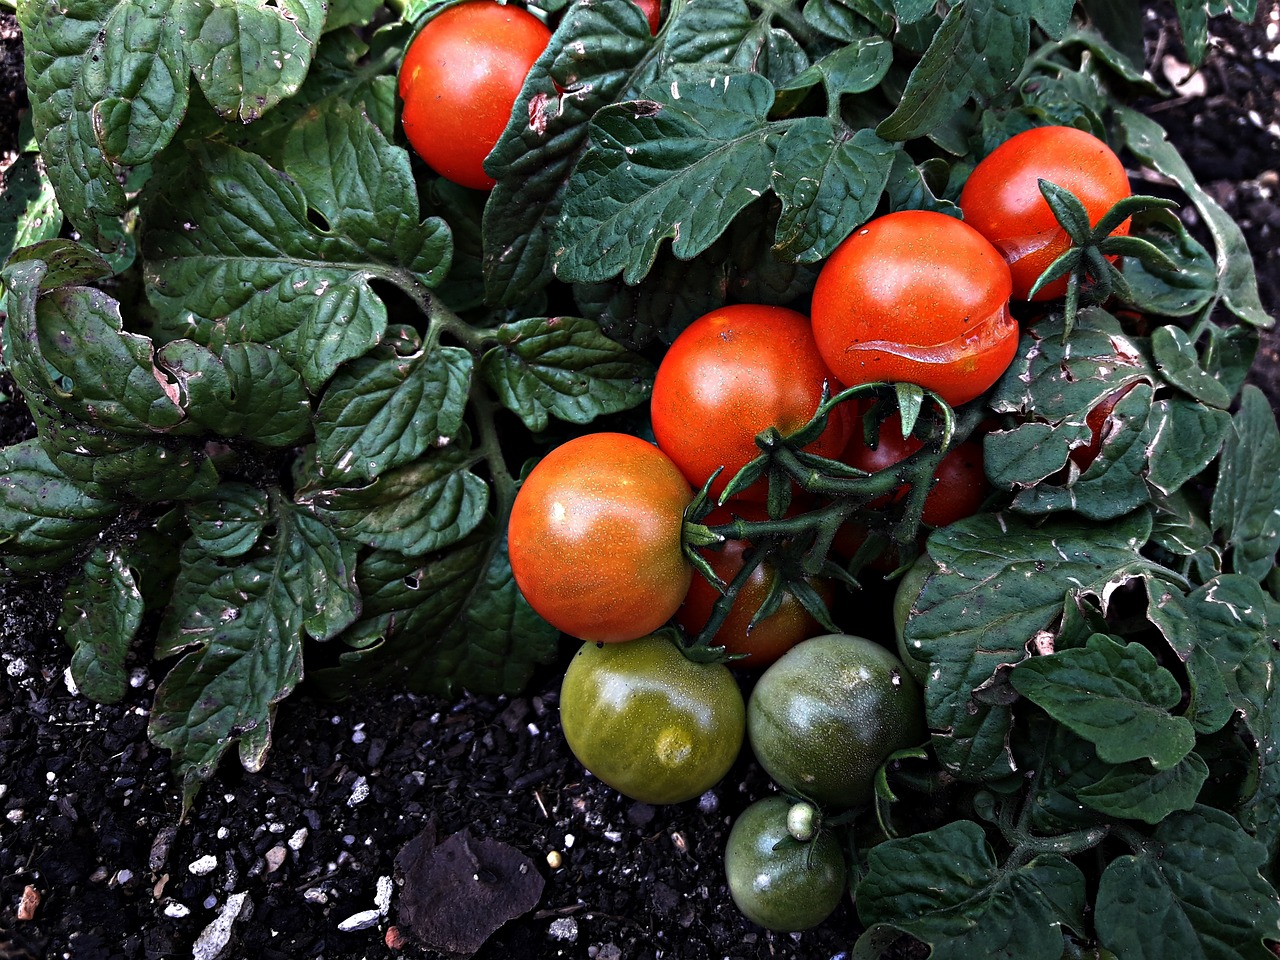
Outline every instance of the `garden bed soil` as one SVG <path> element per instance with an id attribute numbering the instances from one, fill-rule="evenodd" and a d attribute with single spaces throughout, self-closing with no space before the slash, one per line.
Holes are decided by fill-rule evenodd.
<path id="1" fill-rule="evenodd" d="M 463 951 L 490 909 L 518 913 L 479 949 L 482 958 L 836 958 L 850 951 L 856 922 L 848 903 L 819 929 L 795 935 L 770 934 L 744 921 L 728 899 L 721 855 L 731 820 L 749 801 L 770 791 L 768 780 L 745 755 L 718 788 L 700 799 L 664 808 L 631 802 L 584 773 L 563 744 L 556 713 L 559 663 L 539 674 L 525 696 L 445 700 L 390 693 L 335 704 L 312 699 L 305 686 L 280 711 L 267 768 L 255 775 L 226 761 L 180 825 L 178 791 L 165 754 L 148 743 L 145 730 L 157 676 L 139 661 L 124 701 L 103 707 L 71 692 L 65 678 L 70 655 L 55 629 L 60 585 L 55 578 L 36 584 L 0 583 L 0 959 L 130 960 L 215 955 L 273 960 L 434 957 L 412 934 L 430 930 Z M 1280 316 L 1280 173 L 1280 52 L 1280 4 L 1270 0 L 1250 28 L 1218 17 L 1210 60 L 1179 99 L 1153 107 L 1200 180 L 1242 225 L 1255 256 L 1264 306 Z M 0 18 L 0 152 L 16 146 L 20 48 L 12 16 Z M 1276 405 L 1280 403 L 1280 351 L 1276 335 L 1267 334 L 1253 377 Z M 0 404 L 0 443 L 12 443 L 32 430 L 20 403 Z M 448 908 L 433 926 L 422 914 L 446 896 L 451 883 L 485 895 Z M 456 869 L 430 875 L 427 835 L 439 839 L 466 830 L 434 861 Z M 1152 29 L 1158 64 L 1180 53 L 1175 31 Z"/>

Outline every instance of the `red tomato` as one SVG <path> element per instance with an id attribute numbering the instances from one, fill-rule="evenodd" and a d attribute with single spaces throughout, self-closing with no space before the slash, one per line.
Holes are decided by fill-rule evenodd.
<path id="1" fill-rule="evenodd" d="M 427 22 L 408 47 L 399 77 L 399 94 L 404 102 L 402 122 L 407 137 L 417 154 L 445 178 L 467 187 L 488 190 L 496 183 L 483 169 L 483 162 L 502 135 L 529 70 L 550 41 L 550 31 L 539 19 L 521 8 L 485 0 L 475 0 L 445 10 Z"/>
<path id="2" fill-rule="evenodd" d="M 979 443 L 969 440 L 956 446 L 943 457 L 935 474 L 935 481 L 926 498 L 921 521 L 930 528 L 944 526 L 977 513 L 990 490 L 984 471 L 982 447 Z M 870 473 L 890 468 L 921 448 L 923 443 L 913 436 L 903 438 L 900 417 L 895 413 L 890 415 L 881 426 L 876 447 L 868 447 L 859 431 L 847 446 L 841 459 L 850 465 Z M 905 495 L 905 489 L 897 494 L 898 499 Z"/>
<path id="3" fill-rule="evenodd" d="M 1133 388 L 1133 383 L 1109 394 L 1090 410 L 1086 416 L 1086 425 L 1091 429 L 1091 436 L 1088 445 L 1071 449 L 1069 456 L 1081 472 L 1088 469 L 1101 451 L 1102 445 L 1110 432 L 1108 421 L 1115 407 Z"/>
<path id="4" fill-rule="evenodd" d="M 910 382 L 934 391 L 953 406 L 972 400 L 990 387 L 1010 363 L 1016 351 L 1019 330 L 1007 307 L 1012 284 L 1008 268 L 992 245 L 965 223 L 937 212 L 907 210 L 874 219 L 841 243 L 822 267 L 812 297 L 812 327 L 821 355 L 838 380 L 847 385 L 876 382 Z"/>
<path id="5" fill-rule="evenodd" d="M 517 585 L 535 611 L 563 632 L 587 641 L 614 642 L 636 639 L 662 626 L 678 608 L 689 588 L 692 570 L 681 550 L 683 514 L 693 492 L 675 465 L 656 447 L 634 436 L 616 433 L 597 433 L 578 437 L 552 450 L 529 474 L 515 499 L 508 526 L 510 561 Z"/>
<path id="6" fill-rule="evenodd" d="M 656 36 L 660 26 L 661 8 L 661 4 L 660 0 L 634 0 L 646 17 L 650 27 L 651 34 Z"/>
<path id="7" fill-rule="evenodd" d="M 1010 264 L 1013 281 L 1013 296 L 1023 300 L 1044 270 L 1070 246 L 1070 239 L 1053 214 L 1037 185 L 1041 178 L 1069 190 L 1081 200 L 1094 226 L 1113 205 L 1131 194 L 1124 166 L 1107 144 L 1087 132 L 1072 127 L 1048 126 L 1025 131 L 1003 143 L 977 165 L 965 184 L 959 200 L 966 221 L 991 242 Z M 1034 300 L 1056 299 L 1065 295 L 1068 280 L 1064 277 L 1039 291 Z M 1127 220 L 1112 235 L 1128 235 Z"/>
<path id="8" fill-rule="evenodd" d="M 824 384 L 835 394 L 840 388 L 819 354 L 808 319 L 798 312 L 780 307 L 742 304 L 723 307 L 698 318 L 676 338 L 665 355 L 656 374 L 651 400 L 652 427 L 659 447 L 674 460 L 691 484 L 699 488 L 718 467 L 725 468 L 710 489 L 718 497 L 730 479 L 761 452 L 754 441 L 757 434 L 774 425 L 785 435 L 807 424 L 819 406 Z M 839 456 L 853 424 L 843 405 L 832 413 L 825 431 L 807 450 L 830 459 Z M 768 486 L 762 481 L 740 495 L 752 499 L 764 499 Z"/>
<path id="9" fill-rule="evenodd" d="M 751 620 L 769 593 L 774 571 L 768 563 L 760 563 L 754 570 L 739 592 L 731 609 L 712 642 L 725 647 L 728 653 L 745 655 L 731 665 L 753 669 L 762 669 L 800 641 L 825 631 L 794 595 L 787 593 L 775 612 L 749 629 Z M 691 636 L 696 635 L 707 623 L 720 593 L 703 577 L 695 574 L 683 604 L 674 619 Z M 712 569 L 725 583 L 729 583 L 745 565 L 745 555 L 751 546 L 747 541 L 729 540 L 719 549 L 707 549 L 702 552 Z M 748 502 L 731 502 L 712 511 L 702 522 L 710 526 L 730 522 L 735 516 L 752 521 L 767 520 L 767 513 L 761 505 Z M 829 604 L 835 592 L 826 579 L 810 579 L 810 583 Z"/>

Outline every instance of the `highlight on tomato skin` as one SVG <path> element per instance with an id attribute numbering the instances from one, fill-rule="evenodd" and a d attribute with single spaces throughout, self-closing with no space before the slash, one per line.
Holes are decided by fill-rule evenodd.
<path id="1" fill-rule="evenodd" d="M 658 446 L 674 460 L 691 484 L 698 488 L 720 468 L 721 472 L 711 486 L 712 496 L 719 496 L 736 473 L 760 453 L 755 437 L 773 426 L 786 435 L 810 422 L 822 399 L 824 388 L 834 395 L 841 388 L 819 352 L 809 319 L 799 312 L 778 306 L 735 304 L 715 309 L 692 322 L 672 343 L 659 365 L 650 400 L 651 421 Z M 823 457 L 837 458 L 853 427 L 852 418 L 843 403 L 833 410 L 824 431 L 806 450 Z M 765 500 L 768 484 L 762 480 L 736 495 L 742 499 Z"/>
<path id="2" fill-rule="evenodd" d="M 1096 225 L 1111 207 L 1132 193 L 1124 165 L 1106 143 L 1087 131 L 1065 126 L 1046 126 L 1029 129 L 1007 140 L 979 162 L 966 181 L 958 201 L 966 222 L 994 245 L 1010 265 L 1015 299 L 1026 300 L 1033 285 L 1046 268 L 1070 247 L 1070 239 L 1039 190 L 1038 181 L 1042 179 L 1069 190 L 1083 203 L 1091 225 Z M 1066 276 L 1043 287 L 1032 299 L 1036 301 L 1059 299 L 1067 292 Z M 1127 219 L 1111 235 L 1126 236 L 1130 227 Z"/>
<path id="3" fill-rule="evenodd" d="M 985 393 L 1013 361 L 1019 338 L 1019 326 L 1008 309 L 1013 280 L 1001 254 L 973 228 L 953 217 L 931 211 L 903 210 L 872 220 L 843 241 L 822 266 L 813 293 L 811 312 L 813 332 L 821 355 L 837 379 L 847 386 L 877 382 L 912 383 L 934 392 L 954 407 Z"/>
<path id="4" fill-rule="evenodd" d="M 517 493 L 508 524 L 508 551 L 516 584 L 534 611 L 558 629 L 582 640 L 610 643 L 632 640 L 656 630 L 670 619 L 688 592 L 693 572 L 682 550 L 683 513 L 694 492 L 672 461 L 651 443 L 629 434 L 603 432 L 579 436 L 553 449 L 533 468 Z"/>
<path id="5" fill-rule="evenodd" d="M 490 190 L 495 184 L 482 165 L 502 135 L 529 70 L 550 42 L 551 32 L 539 18 L 514 4 L 500 4 L 492 0 L 471 0 L 441 12 L 426 23 L 407 47 L 397 86 L 403 103 L 402 127 L 414 151 L 439 174 L 462 186 L 480 190 Z"/>

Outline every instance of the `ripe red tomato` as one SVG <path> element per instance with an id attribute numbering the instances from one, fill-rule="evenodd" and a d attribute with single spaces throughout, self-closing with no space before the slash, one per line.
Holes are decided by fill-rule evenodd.
<path id="1" fill-rule="evenodd" d="M 1024 300 L 1041 273 L 1070 246 L 1070 239 L 1053 214 L 1038 187 L 1038 180 L 1046 180 L 1071 191 L 1082 201 L 1094 226 L 1115 203 L 1130 195 L 1130 186 L 1123 165 L 1107 144 L 1087 132 L 1072 127 L 1046 126 L 1025 131 L 1004 142 L 978 164 L 964 185 L 959 201 L 965 220 L 992 243 L 1010 264 L 1013 281 L 1013 296 Z M 1064 277 L 1039 291 L 1034 300 L 1056 299 L 1065 295 L 1068 280 Z M 1128 235 L 1127 220 L 1112 235 Z"/>
<path id="2" fill-rule="evenodd" d="M 651 34 L 656 36 L 659 29 L 661 13 L 661 4 L 660 0 L 633 0 L 645 15 L 649 23 Z"/>
<path id="3" fill-rule="evenodd" d="M 954 407 L 975 398 L 991 386 L 1010 363 L 1016 351 L 1019 329 L 1008 308 L 1012 280 L 1002 257 L 979 233 L 960 221 L 937 212 L 906 210 L 874 219 L 841 243 L 822 267 L 812 297 L 812 327 L 821 355 L 838 380 L 847 385 L 876 382 L 910 382 L 932 390 Z"/>
<path id="4" fill-rule="evenodd" d="M 725 648 L 728 653 L 745 655 L 732 663 L 736 667 L 761 670 L 802 640 L 824 631 L 794 595 L 788 592 L 775 612 L 749 629 L 751 620 L 769 593 L 775 571 L 768 563 L 757 565 L 735 599 L 734 603 L 712 642 Z M 695 574 L 684 602 L 675 615 L 676 622 L 692 637 L 707 624 L 720 593 L 703 577 Z M 708 549 L 702 552 L 713 571 L 726 583 L 730 582 L 745 565 L 745 555 L 751 546 L 747 541 L 729 540 L 719 549 Z M 702 522 L 710 526 L 729 522 L 736 516 L 752 521 L 767 519 L 767 511 L 759 504 L 743 501 L 715 508 Z M 810 579 L 810 583 L 829 604 L 835 595 L 832 585 L 826 579 Z"/>
<path id="5" fill-rule="evenodd" d="M 935 482 L 927 496 L 921 518 L 924 524 L 931 527 L 945 526 L 977 512 L 990 490 L 984 471 L 982 447 L 979 443 L 969 440 L 956 446 L 944 456 L 935 473 Z M 867 445 L 860 431 L 851 439 L 841 458 L 845 463 L 868 472 L 875 472 L 892 467 L 920 449 L 924 444 L 914 436 L 903 437 L 899 415 L 895 413 L 890 415 L 880 427 L 877 446 L 873 448 Z M 905 489 L 897 493 L 899 498 L 905 495 Z"/>
<path id="6" fill-rule="evenodd" d="M 835 394 L 840 388 L 818 352 L 808 318 L 784 307 L 739 304 L 719 308 L 697 319 L 672 342 L 657 371 L 651 398 L 651 421 L 658 446 L 674 460 L 691 484 L 699 488 L 718 467 L 725 467 L 710 489 L 717 497 L 736 473 L 760 453 L 754 437 L 773 425 L 786 435 L 807 424 L 818 407 L 825 384 Z M 842 405 L 833 412 L 824 433 L 805 449 L 830 459 L 839 456 L 853 423 Z M 751 499 L 764 499 L 768 486 L 762 481 L 739 495 Z"/>
<path id="7" fill-rule="evenodd" d="M 445 178 L 467 187 L 488 190 L 496 183 L 483 169 L 483 162 L 501 136 L 529 70 L 550 41 L 550 31 L 539 19 L 521 8 L 485 0 L 474 0 L 445 10 L 427 22 L 408 47 L 399 76 L 399 94 L 404 102 L 402 122 L 407 137 L 417 154 Z"/>
<path id="8" fill-rule="evenodd" d="M 1100 453 L 1104 441 L 1109 434 L 1108 421 L 1115 407 L 1133 388 L 1137 384 L 1129 384 L 1105 397 L 1090 409 L 1086 417 L 1086 424 L 1091 430 L 1090 441 L 1086 446 L 1073 448 L 1068 456 L 1082 473 L 1089 468 Z"/>
<path id="9" fill-rule="evenodd" d="M 632 640 L 658 629 L 674 614 L 689 588 L 692 570 L 681 550 L 683 512 L 693 493 L 675 465 L 656 447 L 634 436 L 616 433 L 597 433 L 578 437 L 554 449 L 530 471 L 515 500 L 508 525 L 510 561 L 517 585 L 533 609 L 558 629 L 583 640 L 609 642 Z"/>

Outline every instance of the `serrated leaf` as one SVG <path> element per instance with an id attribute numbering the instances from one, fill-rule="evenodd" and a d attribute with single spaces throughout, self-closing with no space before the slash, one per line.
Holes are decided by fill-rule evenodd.
<path id="1" fill-rule="evenodd" d="M 1209 767 L 1198 754 L 1191 752 L 1176 764 L 1164 769 L 1157 769 L 1146 763 L 1134 763 L 1112 768 L 1095 783 L 1084 786 L 1076 793 L 1084 803 L 1107 816 L 1156 824 L 1175 812 L 1189 810 L 1195 805 L 1197 796 L 1209 775 Z"/>
<path id="2" fill-rule="evenodd" d="M 252 342 L 232 343 L 222 347 L 220 356 L 192 340 L 173 340 L 157 351 L 157 360 L 174 379 L 191 422 L 213 434 L 250 441 L 273 447 L 292 446 L 311 434 L 311 410 L 309 398 L 299 375 L 274 348 Z"/>
<path id="3" fill-rule="evenodd" d="M 885 140 L 901 141 L 927 135 L 948 120 L 970 99 L 989 100 L 1005 92 L 1016 78 L 1029 49 L 1031 12 L 1019 0 L 961 0 L 952 5 L 923 58 L 913 69 L 898 106 L 875 130 Z M 1039 17 L 1052 13 L 1054 22 L 1064 5 L 1069 15 L 1071 4 L 1064 0 L 1047 0 L 1039 6 Z"/>
<path id="4" fill-rule="evenodd" d="M 1152 331 L 1151 338 L 1153 357 L 1162 378 L 1188 395 L 1210 406 L 1225 410 L 1231 403 L 1233 396 L 1223 384 L 1203 369 L 1194 344 L 1182 329 L 1170 325 L 1163 325 Z"/>
<path id="5" fill-rule="evenodd" d="M 1212 301 L 1217 287 L 1215 264 L 1207 251 L 1188 231 L 1177 216 L 1166 210 L 1152 210 L 1135 219 L 1131 234 L 1150 242 L 1177 264 L 1177 268 L 1171 271 L 1157 264 L 1148 264 L 1136 257 L 1123 257 L 1123 272 L 1133 297 L 1132 305 L 1141 312 L 1172 317 L 1184 317 L 1196 314 Z"/>
<path id="6" fill-rule="evenodd" d="M 887 191 L 890 211 L 909 210 L 929 210 L 960 218 L 961 214 L 959 208 L 954 202 L 940 198 L 946 186 L 950 171 L 949 165 L 939 158 L 933 158 L 917 165 L 905 151 L 900 149 L 894 155 L 887 184 Z"/>
<path id="7" fill-rule="evenodd" d="M 1089 639 L 1086 647 L 1065 650 L 1025 660 L 1014 668 L 1010 677 L 1016 690 L 1078 735 L 1093 743 L 1101 759 L 1113 765 L 1148 758 L 1156 769 L 1168 769 L 1183 759 L 1194 746 L 1195 733 L 1189 719 L 1169 713 L 1181 700 L 1182 690 L 1176 678 L 1157 662 L 1153 654 L 1139 643 L 1124 644 L 1098 633 Z"/>
<path id="8" fill-rule="evenodd" d="M 757 17 L 745 0 L 699 0 L 695 3 L 673 5 L 673 15 L 662 32 L 659 44 L 636 79 L 632 92 L 650 84 L 668 85 L 672 82 L 700 81 L 712 76 L 750 72 L 759 75 L 777 86 L 782 86 L 810 65 L 808 57 L 791 32 L 773 26 L 773 16 L 767 12 Z"/>
<path id="9" fill-rule="evenodd" d="M 465 443 L 452 444 L 404 466 L 385 471 L 364 487 L 307 488 L 298 493 L 298 501 L 309 507 L 346 537 L 376 549 L 384 549 L 415 557 L 449 546 L 467 536 L 483 519 L 489 496 L 487 483 L 469 470 L 477 458 L 465 448 Z"/>
<path id="10" fill-rule="evenodd" d="M 365 618 L 342 638 L 354 649 L 342 656 L 342 666 L 319 672 L 314 678 L 325 688 L 339 692 L 359 683 L 393 683 L 424 693 L 456 697 L 463 689 L 492 694 L 517 691 L 526 684 L 536 665 L 550 662 L 556 654 L 558 632 L 535 614 L 514 586 L 503 539 L 488 528 L 425 563 L 379 550 L 361 562 L 359 587 L 367 599 Z"/>
<path id="11" fill-rule="evenodd" d="M 852 43 L 875 35 L 888 36 L 894 31 L 892 15 L 874 0 L 806 0 L 803 9 L 803 15 L 806 23 L 828 36 L 845 43 Z"/>
<path id="12" fill-rule="evenodd" d="M 1096 783 L 1113 767 L 1098 759 L 1092 744 L 1042 714 L 1027 711 L 1025 735 L 1017 728 L 1012 743 L 1020 770 L 1030 771 L 1026 799 L 1027 827 L 1041 834 L 1060 834 L 1097 824 L 1104 819 L 1100 813 L 1082 804 L 1078 794 L 1081 789 Z"/>
<path id="13" fill-rule="evenodd" d="M 325 22 L 326 4 L 320 0 L 189 0 L 180 7 L 192 68 L 207 100 L 224 118 L 252 122 L 284 99 L 296 93 L 305 78 Z"/>
<path id="14" fill-rule="evenodd" d="M 43 170 L 38 167 L 34 154 L 24 153 L 3 173 L 3 187 L 0 191 L 0 263 L 4 262 L 18 248 L 56 237 L 61 229 L 63 218 L 51 185 Z"/>
<path id="15" fill-rule="evenodd" d="M 1258 871 L 1268 856 L 1264 847 L 1246 834 L 1226 812 L 1199 805 L 1192 811 L 1174 814 L 1156 827 L 1149 849 L 1113 860 L 1102 873 L 1096 901 L 1096 923 L 1100 942 L 1120 956 L 1142 960 L 1176 957 L 1264 960 L 1274 956 L 1268 944 L 1274 941 L 1280 922 L 1280 900 Z"/>
<path id="16" fill-rule="evenodd" d="M 1126 133 L 1126 145 L 1144 164 L 1173 179 L 1195 204 L 1215 242 L 1215 260 L 1217 267 L 1217 295 L 1237 318 L 1260 327 L 1271 327 L 1274 321 L 1261 305 L 1253 262 L 1241 229 L 1213 198 L 1199 186 L 1191 170 L 1168 140 L 1165 131 L 1153 120 L 1130 108 L 1118 107 L 1116 113 Z"/>
<path id="17" fill-rule="evenodd" d="M 855 35 L 845 44 L 816 62 L 791 80 L 778 88 L 779 99 L 784 102 L 795 101 L 797 105 L 806 93 L 819 83 L 823 85 L 829 98 L 835 99 L 844 94 L 859 94 L 872 90 L 883 80 L 892 63 L 892 44 L 881 35 L 859 36 Z M 806 17 L 813 5 L 809 3 L 806 7 Z"/>
<path id="18" fill-rule="evenodd" d="M 250 153 L 217 144 L 195 144 L 157 168 L 158 188 L 144 211 L 149 223 L 144 245 L 150 299 L 158 314 L 156 328 L 165 339 L 189 338 L 217 350 L 223 343 L 251 341 L 275 346 L 300 372 L 306 366 L 311 384 L 325 380 L 341 362 L 378 341 L 387 322 L 382 302 L 367 288 L 370 278 L 388 279 L 406 289 L 437 285 L 449 267 L 451 244 L 447 227 L 437 219 L 419 220 L 417 199 L 404 151 L 390 146 L 367 118 L 350 109 L 325 117 L 322 136 L 304 120 L 294 156 L 320 140 L 329 147 L 325 159 L 361 186 L 357 194 L 381 205 L 377 212 L 350 202 L 324 228 L 311 220 L 308 210 L 335 212 L 328 175 L 311 184 L 314 165 L 309 159 L 295 180 Z M 344 321 L 331 342 L 318 346 L 308 341 L 333 316 Z M 335 299 L 351 308 L 349 313 L 334 312 Z"/>
<path id="19" fill-rule="evenodd" d="M 1218 483 L 1214 490 L 1211 511 L 1211 523 L 1215 531 L 1223 534 L 1230 549 L 1233 570 L 1260 579 L 1265 578 L 1275 564 L 1276 551 L 1280 543 L 1280 431 L 1268 401 L 1257 387 L 1249 385 L 1243 391 L 1239 410 L 1233 418 L 1220 458 Z"/>
<path id="20" fill-rule="evenodd" d="M 1153 404 L 1154 438 L 1148 446 L 1149 463 L 1146 478 L 1151 486 L 1167 495 L 1177 490 L 1200 473 L 1216 458 L 1231 425 L 1230 416 L 1223 410 L 1214 409 L 1184 397 L 1175 396 Z"/>
<path id="21" fill-rule="evenodd" d="M 404 328 L 382 345 L 338 372 L 323 396 L 314 416 L 320 472 L 349 483 L 375 479 L 386 470 L 412 462 L 431 449 L 460 435 L 474 364 L 470 352 L 458 347 L 440 347 L 426 353 L 417 334 Z"/>
<path id="22" fill-rule="evenodd" d="M 247 553 L 258 541 L 270 521 L 270 506 L 266 493 L 262 489 L 238 482 L 221 483 L 212 496 L 189 503 L 185 513 L 194 540 L 207 554 L 220 559 L 231 559 Z"/>
<path id="23" fill-rule="evenodd" d="M 512 111 L 512 119 L 484 165 L 496 182 L 484 211 L 484 272 L 487 299 L 499 305 L 514 305 L 551 280 L 550 234 L 565 196 L 570 174 L 587 142 L 589 120 L 599 109 L 617 101 L 630 84 L 652 43 L 648 23 L 635 4 L 575 2 L 568 10 L 545 51 L 533 65 Z"/>
<path id="24" fill-rule="evenodd" d="M 591 124 L 591 145 L 578 163 L 555 234 L 556 272 L 560 279 L 572 282 L 603 281 L 621 273 L 627 283 L 638 283 L 650 270 L 664 240 L 670 239 L 673 254 L 685 260 L 705 251 L 725 230 L 739 212 L 770 189 L 771 167 L 777 134 L 765 118 L 774 98 L 771 84 L 756 73 L 650 88 L 645 99 L 609 106 L 597 113 Z"/>
<path id="25" fill-rule="evenodd" d="M 785 257 L 801 263 L 814 263 L 826 258 L 843 239 L 873 216 L 886 185 L 897 148 L 879 139 L 873 131 L 864 129 L 845 140 L 826 118 L 806 117 L 790 125 L 778 145 L 774 163 L 773 188 L 782 203 L 782 215 L 777 227 L 776 248 Z"/>
<path id="26" fill-rule="evenodd" d="M 113 0 L 79 0 L 71 11 L 26 2 L 18 12 L 23 37 L 26 71 L 36 134 L 59 205 L 78 230 L 101 249 L 124 249 L 124 238 L 119 220 L 128 205 L 124 184 L 127 168 L 148 162 L 171 141 L 187 109 L 188 62 L 172 0 L 123 3 Z"/>
<path id="27" fill-rule="evenodd" d="M 1253 22 L 1257 12 L 1257 0 L 1176 0 L 1175 5 L 1190 66 L 1197 68 L 1202 65 L 1208 45 L 1208 20 L 1210 15 L 1217 15 L 1229 12 L 1243 23 Z"/>
<path id="28" fill-rule="evenodd" d="M 652 389 L 653 367 L 645 358 L 629 351 L 603 335 L 595 322 L 575 316 L 519 320 L 499 327 L 495 333 L 499 345 L 489 350 L 481 360 L 480 372 L 504 406 L 516 413 L 530 430 L 538 432 L 546 428 L 551 416 L 574 424 L 587 424 L 598 416 L 635 407 L 647 400 Z"/>
<path id="29" fill-rule="evenodd" d="M 1059 854 L 1041 854 L 1020 865 L 998 863 L 981 827 L 971 820 L 960 820 L 928 832 L 878 843 L 869 852 L 867 869 L 854 894 L 860 920 L 869 928 L 853 951 L 854 960 L 869 960 L 883 953 L 869 943 L 877 928 L 893 927 L 931 946 L 930 960 L 967 960 L 979 956 L 1015 956 L 1029 960 L 1058 960 L 1062 952 L 1063 926 L 1082 930 L 1086 880 L 1078 868 Z"/>
<path id="30" fill-rule="evenodd" d="M 104 488 L 74 481 L 57 468 L 39 442 L 33 439 L 0 448 L 0 557 L 8 567 L 22 566 L 24 570 L 54 569 L 63 564 L 74 549 L 106 527 L 119 508 Z"/>
<path id="31" fill-rule="evenodd" d="M 932 665 L 926 691 L 926 714 L 940 761 L 965 779 L 986 779 L 1010 772 L 1008 753 L 1009 708 L 978 701 L 974 693 L 1002 669 L 1027 659 L 1027 645 L 1039 631 L 1051 629 L 1061 615 L 1064 594 L 1099 596 L 1105 608 L 1112 591 L 1147 568 L 1138 550 L 1149 538 L 1151 521 L 1142 510 L 1101 527 L 1078 520 L 1051 518 L 1034 526 L 1014 515 L 980 514 L 934 532 L 928 541 L 928 552 L 941 569 L 926 581 L 905 628 L 906 644 Z"/>
<path id="32" fill-rule="evenodd" d="M 73 651 L 70 669 L 76 685 L 88 697 L 101 703 L 115 703 L 124 696 L 128 682 L 125 666 L 126 655 L 142 620 L 143 598 L 132 573 L 118 549 L 98 547 L 88 558 L 79 572 L 68 585 L 59 622 L 66 641 Z"/>

